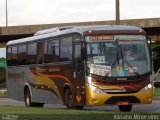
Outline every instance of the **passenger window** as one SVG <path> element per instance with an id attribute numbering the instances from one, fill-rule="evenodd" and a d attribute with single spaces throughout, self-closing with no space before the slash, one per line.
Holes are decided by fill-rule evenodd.
<path id="1" fill-rule="evenodd" d="M 48 52 L 47 54 L 48 50 L 48 44 L 47 43 L 49 42 L 45 41 L 44 44 L 44 63 L 48 63 Z"/>
<path id="2" fill-rule="evenodd" d="M 59 62 L 59 40 L 50 40 L 52 41 L 48 41 L 48 62 L 51 63 L 55 62 Z"/>
<path id="3" fill-rule="evenodd" d="M 26 65 L 26 53 L 27 51 L 26 50 L 27 46 L 25 45 L 20 45 L 18 48 L 18 65 Z"/>
<path id="4" fill-rule="evenodd" d="M 31 43 L 33 44 L 28 44 L 27 55 L 27 63 L 30 64 L 36 64 L 36 60 L 37 56 L 36 57 L 37 51 L 37 44 L 35 43 Z"/>
<path id="5" fill-rule="evenodd" d="M 45 42 L 43 40 L 42 42 L 38 42 L 37 45 L 37 49 L 38 47 L 37 52 L 37 64 L 41 64 L 44 63 L 44 52 Z"/>
<path id="6" fill-rule="evenodd" d="M 17 46 L 13 47 L 12 48 L 12 66 L 16 66 L 17 64 Z"/>
<path id="7" fill-rule="evenodd" d="M 12 51 L 11 47 L 8 47 L 7 50 L 7 65 L 10 66 L 12 65 L 12 60 L 11 62 L 12 58 Z"/>
<path id="8" fill-rule="evenodd" d="M 63 38 L 61 39 L 60 52 L 60 57 L 61 59 L 60 60 L 61 62 L 66 61 L 71 61 L 72 59 L 72 37 L 65 37 L 67 38 Z"/>

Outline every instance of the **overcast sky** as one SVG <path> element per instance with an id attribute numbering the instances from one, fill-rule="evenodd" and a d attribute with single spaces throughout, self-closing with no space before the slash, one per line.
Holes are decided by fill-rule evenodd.
<path id="1" fill-rule="evenodd" d="M 21 25 L 42 24 L 47 24 L 75 22 L 97 21 L 112 20 L 116 19 L 115 18 L 115 0 L 8 0 L 8 22 L 9 26 Z M 130 19 L 149 18 L 156 18 L 160 17 L 160 0 L 120 0 L 120 7 L 121 19 Z M 5 5 L 6 7 L 5 2 L 7 0 L 0 0 L 0 27 L 5 25 Z M 0 58 L 1 56 L 1 51 L 0 53 Z"/>
<path id="2" fill-rule="evenodd" d="M 115 18 L 115 0 L 8 0 L 8 22 L 10 26 L 15 25 L 21 25 L 40 24 L 61 23 L 73 22 L 92 21 L 114 20 Z M 120 0 L 121 15 L 121 19 L 127 19 L 146 18 L 151 18 L 160 17 L 160 0 Z M 0 26 L 5 26 L 5 1 L 7 0 L 0 0 Z"/>

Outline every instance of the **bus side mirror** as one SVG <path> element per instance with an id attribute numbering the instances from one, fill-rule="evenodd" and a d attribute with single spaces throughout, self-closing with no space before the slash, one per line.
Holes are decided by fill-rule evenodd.
<path id="1" fill-rule="evenodd" d="M 148 44 L 151 45 L 151 39 L 148 35 L 147 40 Z"/>
<path id="2" fill-rule="evenodd" d="M 160 82 L 154 82 L 154 87 L 156 88 L 160 88 Z"/>

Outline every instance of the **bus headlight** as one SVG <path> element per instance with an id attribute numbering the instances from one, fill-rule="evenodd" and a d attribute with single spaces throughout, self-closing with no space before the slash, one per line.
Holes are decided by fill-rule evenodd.
<path id="1" fill-rule="evenodd" d="M 91 85 L 90 85 L 91 91 L 94 92 L 98 94 L 104 92 L 99 88 L 95 86 Z"/>
<path id="2" fill-rule="evenodd" d="M 145 87 L 140 90 L 142 91 L 146 91 L 152 88 L 152 84 L 151 83 L 145 86 Z"/>

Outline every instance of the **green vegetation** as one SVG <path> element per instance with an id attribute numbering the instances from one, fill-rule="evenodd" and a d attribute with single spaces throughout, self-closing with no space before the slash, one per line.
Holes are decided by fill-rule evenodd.
<path id="1" fill-rule="evenodd" d="M 154 96 L 160 96 L 160 88 L 154 88 Z"/>
<path id="2" fill-rule="evenodd" d="M 5 65 L 2 65 L 7 63 L 5 63 L 6 59 L 2 57 L 1 59 L 0 57 L 0 64 L 1 62 L 0 67 L 0 84 L 3 82 L 5 82 L 6 75 L 5 72 Z"/>
<path id="3" fill-rule="evenodd" d="M 160 114 L 158 113 L 141 113 L 129 112 L 125 113 L 119 112 L 99 111 L 95 110 L 72 110 L 62 109 L 44 108 L 32 108 L 22 107 L 0 106 L 0 112 L 2 115 L 2 117 L 13 116 L 15 117 L 18 116 L 18 120 L 111 120 L 116 119 L 115 116 L 116 115 L 127 116 L 134 117 L 135 114 L 140 115 L 156 115 L 156 117 L 160 117 Z M 136 120 L 138 120 L 137 118 Z"/>
<path id="4" fill-rule="evenodd" d="M 5 77 L 6 73 L 5 75 L 5 70 L 1 68 L 0 69 L 0 84 L 3 82 L 5 82 Z"/>
<path id="5" fill-rule="evenodd" d="M 112 120 L 113 116 L 113 113 L 104 111 L 94 111 L 76 110 L 71 110 L 47 108 L 42 108 L 44 109 L 39 108 L 35 108 L 19 107 L 1 106 L 0 107 L 0 113 L 4 114 L 4 115 L 8 114 L 9 115 L 18 115 L 18 120 L 104 120 L 102 119 L 107 120 L 109 119 Z"/>
<path id="6" fill-rule="evenodd" d="M 1 56 L 0 61 L 5 61 L 7 59 L 2 57 Z"/>
<path id="7" fill-rule="evenodd" d="M 6 74 L 5 69 L 6 59 L 2 57 L 1 59 L 0 57 L 0 97 L 6 97 L 7 96 L 7 92 L 5 91 L 2 90 L 7 86 L 5 85 L 6 79 Z"/>
<path id="8" fill-rule="evenodd" d="M 1 92 L 0 90 L 0 98 L 3 97 L 7 97 L 7 92 Z"/>
<path id="9" fill-rule="evenodd" d="M 153 51 L 160 51 L 160 42 L 159 41 L 155 41 L 155 42 L 151 44 L 151 47 Z"/>
<path id="10" fill-rule="evenodd" d="M 152 52 L 154 53 L 153 58 L 154 67 L 154 71 L 157 72 L 157 71 L 160 67 L 160 61 L 159 63 L 160 59 L 160 42 L 158 41 L 155 42 L 151 44 Z"/>

